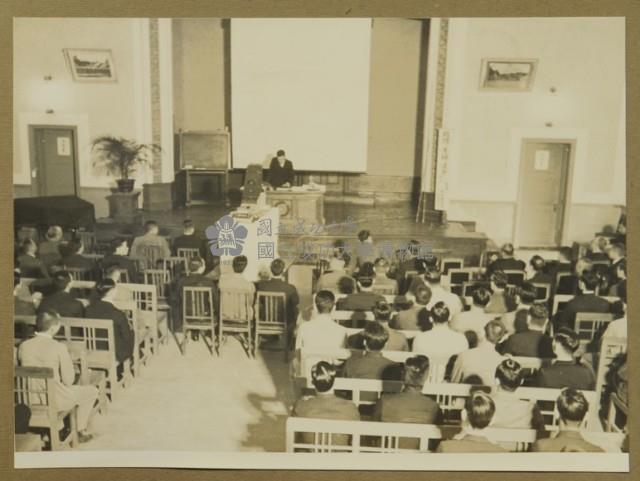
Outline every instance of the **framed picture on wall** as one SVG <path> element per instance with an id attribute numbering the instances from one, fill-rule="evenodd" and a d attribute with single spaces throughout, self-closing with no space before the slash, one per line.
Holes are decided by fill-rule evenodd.
<path id="1" fill-rule="evenodd" d="M 510 59 L 486 58 L 482 60 L 480 89 L 484 90 L 513 92 L 516 91 L 527 91 L 531 90 L 537 68 L 538 59 Z"/>
<path id="2" fill-rule="evenodd" d="M 116 72 L 111 49 L 63 49 L 66 58 L 74 81 L 81 82 L 116 82 Z"/>

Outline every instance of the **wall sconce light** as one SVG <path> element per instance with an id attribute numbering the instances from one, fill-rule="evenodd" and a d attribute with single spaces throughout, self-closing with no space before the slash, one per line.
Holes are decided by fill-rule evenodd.
<path id="1" fill-rule="evenodd" d="M 45 113 L 48 114 L 53 114 L 54 112 L 54 110 L 50 108 L 46 109 Z"/>
<path id="2" fill-rule="evenodd" d="M 553 127 L 553 123 L 549 121 L 545 123 L 545 126 L 548 127 Z"/>

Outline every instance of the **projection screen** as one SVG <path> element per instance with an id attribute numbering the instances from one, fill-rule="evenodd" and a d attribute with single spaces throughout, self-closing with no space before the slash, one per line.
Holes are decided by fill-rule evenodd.
<path id="1" fill-rule="evenodd" d="M 242 168 L 252 163 L 267 165 L 278 149 L 284 149 L 296 170 L 366 172 L 368 120 L 371 19 L 231 19 L 231 86 L 232 124 L 231 128 L 233 167 Z"/>

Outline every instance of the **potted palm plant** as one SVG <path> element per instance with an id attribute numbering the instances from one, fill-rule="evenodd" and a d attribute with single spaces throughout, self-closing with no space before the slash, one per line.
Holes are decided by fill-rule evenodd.
<path id="1" fill-rule="evenodd" d="M 152 163 L 154 154 L 161 151 L 160 146 L 149 143 L 147 144 L 139 143 L 134 140 L 111 136 L 103 136 L 93 140 L 91 149 L 94 167 L 103 168 L 111 175 L 116 177 L 117 189 L 118 192 L 130 192 L 133 190 L 135 179 L 130 178 L 135 172 L 136 167 L 140 164 Z"/>

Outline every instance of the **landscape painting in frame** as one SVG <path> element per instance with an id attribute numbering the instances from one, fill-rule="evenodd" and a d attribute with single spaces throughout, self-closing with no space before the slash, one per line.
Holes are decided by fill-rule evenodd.
<path id="1" fill-rule="evenodd" d="M 533 82 L 537 65 L 537 60 L 529 59 L 483 59 L 482 64 L 481 85 L 481 89 L 485 90 L 508 91 L 527 91 L 531 89 Z"/>
<path id="2" fill-rule="evenodd" d="M 64 49 L 64 50 L 74 81 L 83 82 L 112 82 L 116 81 L 116 72 L 111 50 L 107 49 Z"/>

